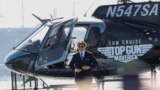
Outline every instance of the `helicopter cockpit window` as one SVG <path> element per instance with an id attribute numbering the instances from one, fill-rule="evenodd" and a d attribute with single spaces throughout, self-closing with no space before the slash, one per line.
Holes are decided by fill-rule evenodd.
<path id="1" fill-rule="evenodd" d="M 70 26 L 69 28 L 70 25 L 67 25 L 71 23 L 65 23 L 67 24 L 57 26 L 52 28 L 51 34 L 49 36 L 47 41 L 45 45 L 45 48 L 54 46 L 56 44 L 61 43 L 66 40 L 67 37 L 70 29 Z"/>
<path id="2" fill-rule="evenodd" d="M 45 27 L 47 28 L 43 28 L 43 30 L 42 30 L 37 34 L 30 39 L 33 43 L 34 42 L 38 40 L 40 41 L 40 44 L 42 42 L 49 28 L 50 27 Z"/>
<path id="3" fill-rule="evenodd" d="M 89 32 L 88 34 L 87 41 L 89 46 L 96 46 L 100 38 L 100 29 L 97 27 L 92 27 Z"/>
<path id="4" fill-rule="evenodd" d="M 33 45 L 37 48 L 39 47 L 39 46 L 42 42 L 45 36 L 49 29 L 50 28 L 46 25 L 44 25 L 42 26 L 30 36 L 20 44 L 16 47 L 16 49 L 25 50 L 27 50 L 27 47 L 32 44 Z"/>

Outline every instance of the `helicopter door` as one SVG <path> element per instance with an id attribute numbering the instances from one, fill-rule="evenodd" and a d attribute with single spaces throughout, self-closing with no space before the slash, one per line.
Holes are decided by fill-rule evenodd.
<path id="1" fill-rule="evenodd" d="M 41 50 L 38 58 L 35 64 L 35 68 L 36 70 L 41 69 L 47 66 L 55 64 L 62 62 L 66 59 L 68 51 L 68 48 L 70 44 L 71 38 L 70 38 L 73 28 L 74 27 L 77 20 L 78 19 L 73 19 L 66 21 L 60 24 L 54 26 L 50 28 L 50 30 L 46 36 L 44 43 L 42 46 L 42 52 Z"/>

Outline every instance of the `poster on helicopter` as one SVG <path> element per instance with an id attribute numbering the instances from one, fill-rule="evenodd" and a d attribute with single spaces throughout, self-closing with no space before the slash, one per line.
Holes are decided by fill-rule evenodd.
<path id="1" fill-rule="evenodd" d="M 125 19 L 130 20 L 146 22 L 151 23 L 160 24 L 160 2 L 145 2 L 141 3 L 128 3 L 124 4 L 110 5 L 106 5 L 98 7 L 95 11 L 92 16 L 102 19 L 114 20 L 118 19 L 125 20 Z"/>

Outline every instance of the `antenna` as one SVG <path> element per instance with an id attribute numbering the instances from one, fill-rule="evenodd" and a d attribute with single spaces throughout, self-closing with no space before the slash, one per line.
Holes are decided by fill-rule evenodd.
<path id="1" fill-rule="evenodd" d="M 86 17 L 88 12 L 93 5 L 94 5 L 95 1 L 93 2 L 92 3 L 89 7 L 84 15 L 84 17 Z"/>

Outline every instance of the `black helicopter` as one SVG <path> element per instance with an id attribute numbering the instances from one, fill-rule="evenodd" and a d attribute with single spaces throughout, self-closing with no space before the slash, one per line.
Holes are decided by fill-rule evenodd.
<path id="1" fill-rule="evenodd" d="M 138 74 L 155 68 L 160 65 L 160 2 L 144 2 L 140 3 L 127 3 L 112 5 L 106 5 L 98 7 L 93 14 L 92 17 L 75 18 L 71 18 L 67 19 L 66 18 L 50 19 L 41 19 L 34 15 L 37 18 L 42 22 L 42 25 L 22 42 L 18 45 L 6 56 L 5 61 L 5 65 L 11 70 L 23 74 L 34 76 L 39 76 L 64 77 L 72 77 L 75 75 L 72 71 L 68 66 L 73 54 L 76 53 L 77 41 L 81 40 L 85 40 L 88 45 L 87 50 L 93 52 L 97 59 L 99 66 L 93 70 L 92 74 L 96 77 L 106 76 L 113 75 Z"/>

